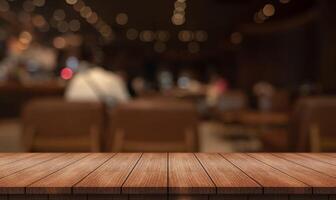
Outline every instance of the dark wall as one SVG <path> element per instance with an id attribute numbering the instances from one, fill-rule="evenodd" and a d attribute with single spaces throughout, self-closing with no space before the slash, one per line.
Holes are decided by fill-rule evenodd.
<path id="1" fill-rule="evenodd" d="M 274 25 L 269 24 L 259 30 L 257 28 L 250 33 L 248 29 L 244 35 L 244 40 L 236 56 L 238 67 L 238 82 L 239 86 L 246 89 L 250 89 L 257 81 L 267 81 L 279 87 L 286 88 L 293 88 L 305 82 L 314 82 L 319 78 L 317 72 L 319 57 L 318 24 L 315 18 L 308 19 L 306 22 L 303 16 L 300 20 L 296 20 L 289 19 L 289 22 L 282 22 Z"/>
<path id="2" fill-rule="evenodd" d="M 336 11 L 335 13 L 336 7 L 336 1 L 332 0 L 324 0 L 320 2 L 321 17 L 320 15 L 320 38 L 321 42 L 320 46 L 321 52 L 319 74 L 319 78 L 326 91 L 332 93 L 336 93 Z"/>

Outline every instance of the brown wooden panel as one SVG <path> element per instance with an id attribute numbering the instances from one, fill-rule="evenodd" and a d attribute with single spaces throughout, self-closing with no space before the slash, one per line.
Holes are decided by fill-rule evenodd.
<path id="1" fill-rule="evenodd" d="M 0 178 L 2 178 L 10 175 L 22 170 L 36 165 L 55 158 L 62 155 L 61 153 L 46 153 L 42 154 L 36 154 L 31 157 L 26 158 L 22 160 L 17 161 L 13 163 L 10 163 L 3 165 L 0 166 Z"/>
<path id="2" fill-rule="evenodd" d="M 249 176 L 255 180 L 264 187 L 264 193 L 267 194 L 308 194 L 312 193 L 311 187 L 310 187 L 303 183 L 276 169 L 245 154 L 241 153 L 234 153 L 232 154 L 222 154 L 222 156 L 229 160 L 232 163 L 243 171 Z"/>
<path id="3" fill-rule="evenodd" d="M 217 192 L 215 186 L 197 159 L 194 154 L 188 153 L 169 153 L 169 193 L 172 194 L 213 194 Z"/>
<path id="4" fill-rule="evenodd" d="M 248 197 L 248 200 L 289 200 L 289 196 L 287 195 L 252 195 Z"/>
<path id="5" fill-rule="evenodd" d="M 25 187 L 33 183 L 34 182 L 39 180 L 46 176 L 51 174 L 82 158 L 89 154 L 66 154 L 61 156 L 60 156 L 53 159 L 34 166 L 18 172 L 4 178 L 0 179 L 0 193 L 5 194 L 25 194 Z"/>
<path id="6" fill-rule="evenodd" d="M 218 194 L 220 195 L 211 195 L 209 196 L 209 200 L 248 200 L 248 196 L 246 195 L 222 195 Z"/>
<path id="7" fill-rule="evenodd" d="M 16 153 L 0 153 L 0 160 L 1 158 L 1 157 L 10 156 Z"/>
<path id="8" fill-rule="evenodd" d="M 2 153 L 0 159 L 0 165 L 2 165 L 10 163 L 31 157 L 32 156 L 37 154 L 31 153 Z"/>
<path id="9" fill-rule="evenodd" d="M 169 195 L 169 200 L 207 200 L 209 199 L 208 195 Z"/>
<path id="10" fill-rule="evenodd" d="M 129 195 L 129 200 L 166 200 L 168 199 L 168 195 Z"/>
<path id="11" fill-rule="evenodd" d="M 9 200 L 48 200 L 48 195 L 9 195 Z"/>
<path id="12" fill-rule="evenodd" d="M 336 177 L 336 169 L 334 165 L 316 160 L 298 154 L 288 153 L 278 153 L 274 155 L 288 160 L 301 165 L 312 169 L 330 176 L 335 177 Z"/>
<path id="13" fill-rule="evenodd" d="M 52 194 L 54 195 L 49 195 L 49 200 L 87 200 L 87 195 L 68 195 Z"/>
<path id="14" fill-rule="evenodd" d="M 336 157 L 336 153 L 322 153 L 325 155 L 331 156 L 332 157 Z"/>
<path id="15" fill-rule="evenodd" d="M 224 193 L 229 194 L 253 194 L 262 193 L 262 187 L 252 179 L 249 177 L 238 168 L 233 165 L 218 154 L 208 153 L 199 153 L 195 155 L 199 160 L 215 184 L 217 189 L 217 193 L 222 194 Z"/>
<path id="16" fill-rule="evenodd" d="M 290 161 L 283 159 L 270 154 L 254 153 L 256 154 L 248 154 L 251 156 L 289 175 L 290 176 L 295 178 L 308 185 L 313 187 L 313 192 L 320 194 L 336 194 L 336 179 L 308 168 L 302 166 L 294 163 Z"/>
<path id="17" fill-rule="evenodd" d="M 97 195 L 88 195 L 88 200 L 126 200 L 128 199 L 128 195 L 109 195 L 99 194 Z"/>
<path id="18" fill-rule="evenodd" d="M 73 186 L 105 162 L 115 154 L 93 153 L 88 156 L 82 159 L 77 162 L 66 167 L 42 179 L 27 187 L 26 190 L 27 193 L 36 194 L 70 194 Z"/>
<path id="19" fill-rule="evenodd" d="M 122 193 L 131 194 L 166 194 L 168 185 L 168 164 L 167 153 L 144 153 L 138 163 L 124 184 L 122 188 Z"/>
<path id="20" fill-rule="evenodd" d="M 121 187 L 141 156 L 141 153 L 118 153 L 111 159 L 92 173 L 80 182 L 74 186 L 73 191 L 75 193 L 79 193 L 83 194 L 87 193 L 102 194 L 121 194 Z"/>
<path id="21" fill-rule="evenodd" d="M 291 195 L 289 198 L 289 200 L 328 200 L 328 195 Z"/>
<path id="22" fill-rule="evenodd" d="M 299 153 L 299 155 L 302 155 L 309 158 L 321 161 L 321 162 L 325 162 L 333 165 L 336 165 L 336 157 L 331 156 L 330 154 L 320 153 Z"/>
<path id="23" fill-rule="evenodd" d="M 336 195 L 330 195 L 329 198 L 329 200 L 336 200 Z"/>
<path id="24" fill-rule="evenodd" d="M 3 200 L 7 200 L 7 198 L 8 200 L 7 195 L 0 195 L 0 199 Z"/>

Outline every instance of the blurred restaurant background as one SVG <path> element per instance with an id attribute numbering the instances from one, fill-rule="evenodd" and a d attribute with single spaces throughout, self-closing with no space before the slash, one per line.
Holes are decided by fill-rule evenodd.
<path id="1" fill-rule="evenodd" d="M 189 152 L 296 152 L 300 151 L 319 152 L 336 150 L 336 1 L 332 0 L 146 0 L 139 1 L 128 0 L 0 0 L 0 152 L 46 152 L 61 151 L 124 152 L 141 151 L 159 152 L 166 151 Z"/>

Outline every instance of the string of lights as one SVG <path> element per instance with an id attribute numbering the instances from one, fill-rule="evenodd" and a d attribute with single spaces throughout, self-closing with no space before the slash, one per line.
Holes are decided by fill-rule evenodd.
<path id="1" fill-rule="evenodd" d="M 176 0 L 174 4 L 174 8 L 173 15 L 171 19 L 172 23 L 175 25 L 183 25 L 185 22 L 186 21 L 185 12 L 186 6 L 187 8 L 186 0 Z"/>
<path id="2" fill-rule="evenodd" d="M 46 0 L 26 0 L 22 2 L 22 8 L 23 12 L 18 12 L 18 18 L 27 23 L 31 23 L 34 27 L 41 32 L 48 32 L 51 28 L 55 29 L 60 33 L 65 35 L 59 35 L 54 38 L 52 42 L 53 46 L 58 49 L 62 49 L 69 45 L 69 41 L 75 44 L 71 46 L 77 46 L 81 43 L 79 38 L 74 34 L 68 34 L 71 33 L 75 33 L 81 30 L 82 25 L 80 19 L 70 18 L 69 17 L 64 8 L 59 8 L 52 11 L 50 19 L 47 19 L 45 15 L 39 14 L 37 12 L 37 8 L 41 8 L 45 6 L 47 2 Z M 115 39 L 116 35 L 112 28 L 98 13 L 94 11 L 92 7 L 88 6 L 84 0 L 64 0 L 65 3 L 83 19 L 97 31 L 102 37 L 104 41 L 108 43 Z M 167 30 L 149 30 L 151 29 L 139 30 L 132 27 L 125 29 L 125 36 L 128 40 L 133 41 L 137 40 L 147 43 L 153 43 L 153 50 L 159 53 L 165 52 L 167 48 L 167 44 L 171 38 L 171 32 Z M 200 49 L 200 43 L 208 40 L 208 33 L 204 30 L 182 30 L 177 32 L 176 36 L 179 41 L 187 43 L 187 49 L 198 49 L 196 52 Z M 174 4 L 172 23 L 176 25 L 182 25 L 186 22 L 185 13 L 187 5 L 186 0 L 176 0 Z M 116 25 L 121 29 L 127 25 L 129 18 L 128 14 L 124 12 L 121 12 L 116 15 L 115 20 Z M 0 0 L 0 12 L 6 12 L 11 9 L 9 2 L 15 2 L 15 0 Z M 71 37 L 70 39 L 66 37 Z"/>
<path id="3" fill-rule="evenodd" d="M 69 5 L 71 5 L 74 10 L 79 13 L 82 18 L 84 19 L 96 29 L 106 41 L 110 41 L 114 39 L 115 35 L 110 25 L 103 20 L 90 6 L 86 5 L 84 1 L 82 0 L 65 0 L 65 2 Z"/>

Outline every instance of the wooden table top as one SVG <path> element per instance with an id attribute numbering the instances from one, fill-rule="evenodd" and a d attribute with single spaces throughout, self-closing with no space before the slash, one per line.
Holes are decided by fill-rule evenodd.
<path id="1" fill-rule="evenodd" d="M 2 153 L 0 157 L 0 199 L 11 199 L 11 195 L 45 195 L 47 199 L 56 195 L 84 195 L 86 200 L 89 195 L 118 195 L 127 199 L 132 195 L 160 195 L 164 197 L 177 195 L 203 195 L 208 199 L 213 196 L 220 195 L 232 195 L 241 199 L 248 196 L 269 195 L 288 197 L 292 195 L 321 195 L 319 199 L 335 197 L 336 191 L 336 154 L 330 153 L 316 154 L 300 153 L 296 154 L 290 153 L 234 153 L 230 154 L 208 153 L 22 153 L 18 154 Z"/>

